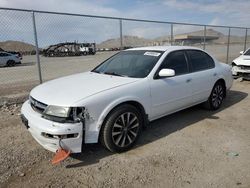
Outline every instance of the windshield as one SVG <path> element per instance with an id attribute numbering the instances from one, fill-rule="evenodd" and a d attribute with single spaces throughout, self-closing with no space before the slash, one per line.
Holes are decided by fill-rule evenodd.
<path id="1" fill-rule="evenodd" d="M 249 49 L 243 54 L 246 55 L 250 55 L 250 49 Z"/>
<path id="2" fill-rule="evenodd" d="M 108 59 L 101 64 L 93 70 L 91 71 L 94 72 L 119 76 L 123 76 L 137 78 L 143 78 L 147 76 L 151 71 L 159 59 L 163 52 L 161 51 L 156 51 L 136 50 L 133 50 L 129 51 L 122 51 Z"/>

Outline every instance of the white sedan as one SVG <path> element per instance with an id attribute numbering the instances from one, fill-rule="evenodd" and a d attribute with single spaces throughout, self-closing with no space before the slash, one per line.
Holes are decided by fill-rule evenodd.
<path id="1" fill-rule="evenodd" d="M 34 138 L 45 148 L 54 152 L 61 148 L 72 153 L 83 152 L 83 143 L 96 143 L 100 141 L 107 149 L 113 152 L 119 152 L 126 151 L 134 145 L 140 134 L 143 126 L 146 126 L 150 122 L 159 118 L 175 112 L 198 104 L 203 103 L 211 110 L 217 110 L 221 105 L 228 89 L 232 86 L 232 80 L 231 67 L 223 63 L 219 62 L 203 50 L 191 47 L 175 46 L 155 46 L 130 49 L 118 53 L 108 59 L 91 71 L 61 78 L 50 81 L 36 87 L 31 91 L 29 100 L 24 103 L 21 110 L 21 116 L 24 123 Z"/>
<path id="2" fill-rule="evenodd" d="M 11 53 L 4 52 L 0 52 L 0 66 L 15 66 L 16 64 L 20 64 L 21 62 L 21 61 L 18 55 L 11 54 Z"/>
<path id="3" fill-rule="evenodd" d="M 241 78 L 250 80 L 250 48 L 244 52 L 240 52 L 241 56 L 233 60 L 232 65 L 232 72 L 233 76 L 238 77 L 243 77 Z"/>

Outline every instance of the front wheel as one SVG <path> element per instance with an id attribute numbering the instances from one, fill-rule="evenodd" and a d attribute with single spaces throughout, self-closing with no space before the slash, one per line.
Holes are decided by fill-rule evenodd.
<path id="1" fill-rule="evenodd" d="M 141 114 L 134 106 L 127 104 L 118 107 L 114 109 L 108 117 L 100 133 L 100 140 L 103 145 L 109 150 L 113 152 L 122 152 L 127 150 L 131 148 L 136 142 L 141 132 L 143 121 L 143 119 Z"/>
<path id="2" fill-rule="evenodd" d="M 219 109 L 222 103 L 225 96 L 225 87 L 223 83 L 221 82 L 217 82 L 214 86 L 211 93 L 209 98 L 208 99 L 205 104 L 205 107 L 209 109 L 210 110 L 215 110 Z"/>

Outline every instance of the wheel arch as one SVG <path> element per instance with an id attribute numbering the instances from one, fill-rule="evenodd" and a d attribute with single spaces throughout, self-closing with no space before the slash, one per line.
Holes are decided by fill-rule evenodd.
<path id="1" fill-rule="evenodd" d="M 138 109 L 141 114 L 143 118 L 143 125 L 145 126 L 147 125 L 149 121 L 148 119 L 148 115 L 145 108 L 142 104 L 142 103 L 137 100 L 131 99 L 127 99 L 129 100 L 124 100 L 116 103 L 107 109 L 105 111 L 101 116 L 101 118 L 99 120 L 98 125 L 100 125 L 99 130 L 98 140 L 99 140 L 100 134 L 104 125 L 107 120 L 107 119 L 109 116 L 117 107 L 127 104 L 131 105 Z"/>
<path id="2" fill-rule="evenodd" d="M 227 86 L 226 88 L 226 82 L 224 78 L 219 78 L 215 83 L 214 85 L 218 84 L 216 83 L 221 83 L 223 85 L 224 91 L 224 99 L 226 96 L 226 90 Z"/>

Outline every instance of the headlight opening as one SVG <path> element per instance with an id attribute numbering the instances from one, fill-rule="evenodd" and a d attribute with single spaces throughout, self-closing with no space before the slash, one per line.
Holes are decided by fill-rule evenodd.
<path id="1" fill-rule="evenodd" d="M 42 116 L 44 118 L 53 121 L 61 123 L 74 123 L 83 122 L 85 119 L 85 108 L 83 107 L 58 107 L 52 106 L 54 107 L 49 106 L 48 109 L 45 110 Z"/>

